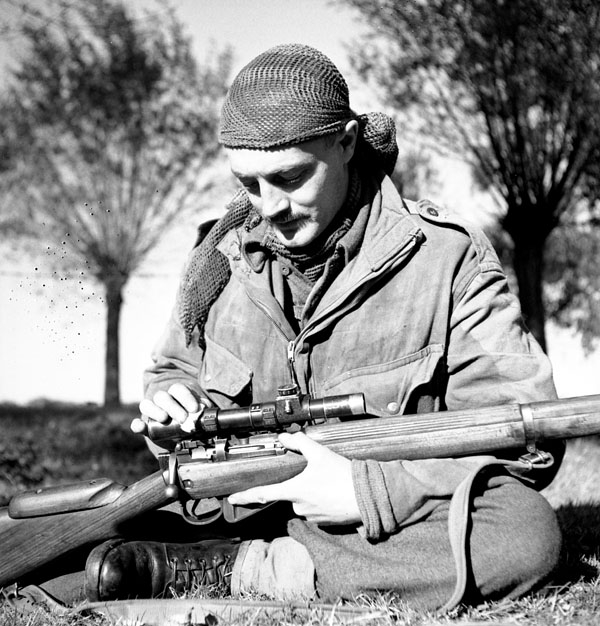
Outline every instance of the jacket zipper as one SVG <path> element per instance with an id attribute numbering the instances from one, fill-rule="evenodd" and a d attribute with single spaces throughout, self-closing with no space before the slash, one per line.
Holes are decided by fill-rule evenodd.
<path id="1" fill-rule="evenodd" d="M 287 335 L 279 323 L 273 317 L 266 306 L 260 301 L 255 299 L 247 289 L 246 291 L 250 299 L 269 319 L 287 342 L 287 361 L 289 366 L 291 379 L 293 383 L 298 384 L 297 374 L 295 370 L 295 350 L 297 345 L 302 341 L 318 326 L 318 322 L 329 316 L 330 312 L 341 309 L 344 302 L 348 302 L 363 285 L 374 279 L 386 274 L 388 272 L 379 270 L 376 273 L 371 270 L 354 284 L 349 291 L 344 294 L 320 313 L 316 321 L 314 318 L 303 328 L 295 339 L 289 340 Z M 418 237 L 412 236 L 401 249 L 397 250 L 396 259 L 402 251 L 402 253 L 411 249 L 415 246 Z"/>

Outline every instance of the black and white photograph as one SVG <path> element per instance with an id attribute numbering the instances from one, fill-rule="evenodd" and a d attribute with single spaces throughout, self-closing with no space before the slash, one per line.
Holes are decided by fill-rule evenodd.
<path id="1" fill-rule="evenodd" d="M 592 626 L 600 621 L 600 3 L 583 0 L 0 0 L 0 626 L 443 626 Z"/>

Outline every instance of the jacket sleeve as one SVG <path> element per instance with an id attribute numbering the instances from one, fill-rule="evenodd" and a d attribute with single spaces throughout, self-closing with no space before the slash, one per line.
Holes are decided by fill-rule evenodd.
<path id="1" fill-rule="evenodd" d="M 191 344 L 186 347 L 185 334 L 178 317 L 176 306 L 161 336 L 151 352 L 152 364 L 145 370 L 143 378 L 144 388 L 144 397 L 151 399 L 158 390 L 166 390 L 175 383 L 182 383 L 198 395 L 202 395 L 203 391 L 200 386 L 198 376 L 203 357 L 203 351 L 198 345 L 196 328 Z"/>
<path id="2" fill-rule="evenodd" d="M 184 330 L 180 323 L 176 305 L 162 334 L 154 347 L 151 355 L 152 363 L 143 373 L 144 398 L 152 399 L 157 391 L 162 390 L 167 391 L 174 383 L 181 383 L 191 390 L 198 398 L 206 396 L 199 382 L 199 372 L 203 358 L 203 351 L 198 344 L 197 328 L 195 331 L 190 345 L 186 346 Z M 146 437 L 146 442 L 151 452 L 156 456 L 165 450 Z"/>
<path id="3" fill-rule="evenodd" d="M 556 399 L 550 361 L 523 323 L 520 307 L 515 296 L 509 292 L 506 278 L 499 265 L 465 272 L 454 294 L 455 302 L 451 316 L 447 352 L 447 384 L 445 402 L 448 409 L 458 409 L 470 406 L 482 406 L 506 403 Z"/>
<path id="4" fill-rule="evenodd" d="M 466 250 L 456 275 L 448 333 L 446 391 L 443 401 L 448 410 L 516 402 L 522 403 L 556 398 L 550 362 L 528 330 L 524 326 L 518 301 L 509 291 L 506 278 L 490 245 L 480 240 L 481 250 L 472 245 Z M 375 540 L 425 516 L 443 499 L 450 498 L 458 485 L 483 458 L 479 456 L 460 459 L 433 459 L 414 461 L 353 461 L 353 474 L 355 490 L 367 538 Z M 564 451 L 564 444 L 558 441 L 551 449 L 556 461 L 552 468 L 532 471 L 524 480 L 538 489 L 548 484 L 557 470 Z"/>

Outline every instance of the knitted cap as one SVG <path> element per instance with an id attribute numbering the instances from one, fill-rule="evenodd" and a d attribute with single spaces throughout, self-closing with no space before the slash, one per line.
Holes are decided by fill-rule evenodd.
<path id="1" fill-rule="evenodd" d="M 348 88 L 345 80 L 331 60 L 316 49 L 300 44 L 283 44 L 270 49 L 255 58 L 238 73 L 229 90 L 223 107 L 219 132 L 219 142 L 226 147 L 233 148 L 264 149 L 296 144 L 333 133 L 343 128 L 348 121 L 356 117 L 350 109 Z"/>
<path id="2" fill-rule="evenodd" d="M 383 113 L 372 113 L 357 115 L 350 109 L 348 85 L 342 75 L 330 59 L 316 49 L 300 44 L 284 44 L 272 48 L 259 55 L 241 70 L 232 83 L 223 106 L 219 131 L 219 142 L 227 148 L 266 149 L 293 145 L 334 133 L 343 128 L 348 121 L 355 119 L 359 122 L 360 133 L 356 156 L 364 164 L 378 163 L 388 175 L 393 171 L 398 154 L 395 124 L 391 117 Z"/>

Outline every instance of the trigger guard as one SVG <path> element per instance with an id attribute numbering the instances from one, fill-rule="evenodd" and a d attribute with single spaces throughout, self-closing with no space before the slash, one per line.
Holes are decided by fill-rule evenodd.
<path id="1" fill-rule="evenodd" d="M 222 515 L 222 509 L 221 502 L 216 498 L 204 498 L 199 500 L 190 499 L 185 501 L 182 505 L 182 515 L 187 522 L 194 525 L 207 525 L 218 520 Z"/>

